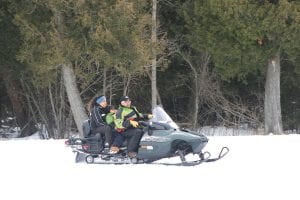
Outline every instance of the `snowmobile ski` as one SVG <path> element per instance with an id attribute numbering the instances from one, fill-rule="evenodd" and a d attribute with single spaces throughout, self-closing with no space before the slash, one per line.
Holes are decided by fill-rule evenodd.
<path id="1" fill-rule="evenodd" d="M 224 156 L 228 154 L 229 150 L 229 148 L 227 147 L 223 147 L 220 152 L 218 156 L 219 157 L 211 158 L 210 159 L 211 154 L 208 152 L 207 151 L 203 153 L 199 154 L 200 159 L 199 160 L 191 161 L 183 161 L 179 163 L 148 163 L 151 164 L 161 165 L 172 166 L 195 166 L 203 163 L 210 162 L 214 162 L 219 160 L 224 157 Z"/>

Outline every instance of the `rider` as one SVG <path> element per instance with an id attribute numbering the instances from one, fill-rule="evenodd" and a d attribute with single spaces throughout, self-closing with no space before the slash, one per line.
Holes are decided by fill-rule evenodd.
<path id="1" fill-rule="evenodd" d="M 112 144 L 110 149 L 109 154 L 117 154 L 119 152 L 120 148 L 122 145 L 125 139 L 123 135 L 115 130 L 115 122 L 114 124 L 115 116 L 115 112 L 113 113 L 109 113 L 107 114 L 105 119 L 107 124 L 111 127 L 112 131 L 113 141 L 112 139 Z"/>
<path id="2" fill-rule="evenodd" d="M 110 113 L 116 112 L 114 111 L 116 110 L 112 110 L 110 106 L 107 105 L 106 97 L 104 95 L 100 95 L 92 100 L 92 104 L 91 106 L 92 108 L 90 112 L 90 118 L 91 132 L 92 136 L 94 136 L 99 133 L 103 136 L 104 135 L 105 137 L 104 148 L 108 150 L 112 143 L 112 131 L 111 127 L 107 124 L 106 120 L 106 116 Z"/>
<path id="3" fill-rule="evenodd" d="M 120 100 L 120 105 L 116 113 L 115 118 L 115 129 L 124 136 L 125 139 L 128 139 L 127 149 L 129 158 L 130 157 L 136 157 L 138 150 L 140 141 L 143 135 L 143 132 L 139 125 L 138 121 L 144 119 L 150 119 L 154 116 L 151 114 L 143 114 L 139 113 L 135 107 L 131 106 L 131 101 L 129 97 L 127 96 L 123 96 Z"/>

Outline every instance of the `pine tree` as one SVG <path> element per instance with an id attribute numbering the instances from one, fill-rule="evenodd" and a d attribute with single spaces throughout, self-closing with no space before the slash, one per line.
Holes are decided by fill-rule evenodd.
<path id="1" fill-rule="evenodd" d="M 123 0 L 115 1 L 51 1 L 47 2 L 43 1 L 24 2 L 16 0 L 12 0 L 11 10 L 15 10 L 15 22 L 20 28 L 24 42 L 18 55 L 18 59 L 29 66 L 33 73 L 33 77 L 35 84 L 41 87 L 47 87 L 58 79 L 58 72 L 61 68 L 65 82 L 66 90 L 77 127 L 81 132 L 81 123 L 86 117 L 83 105 L 81 101 L 80 93 L 77 87 L 83 87 L 89 84 L 93 80 L 97 80 L 100 74 L 91 74 L 100 67 L 104 78 L 107 70 L 116 71 L 123 77 L 124 85 L 124 94 L 128 93 L 128 88 L 132 77 L 144 74 L 150 64 L 151 59 L 150 30 L 151 16 L 149 13 L 147 1 L 142 1 L 138 4 L 134 1 L 127 1 Z M 105 88 L 105 80 L 103 80 L 103 88 Z M 87 74 L 83 71 L 89 71 L 92 73 Z"/>
<path id="2" fill-rule="evenodd" d="M 21 42 L 20 37 L 20 32 L 17 26 L 13 22 L 14 18 L 13 14 L 9 10 L 9 1 L 2 1 L 0 7 L 0 79 L 2 79 L 4 85 L 12 107 L 13 115 L 15 115 L 17 124 L 16 125 L 20 127 L 20 136 L 22 137 L 27 136 L 33 134 L 36 130 L 32 118 L 30 117 L 29 110 L 26 103 L 21 86 L 20 80 L 19 79 L 21 71 L 26 67 L 17 61 L 16 57 L 18 53 Z"/>
<path id="3" fill-rule="evenodd" d="M 188 29 L 190 33 L 187 36 L 192 47 L 200 51 L 207 50 L 212 56 L 215 65 L 219 73 L 224 79 L 229 80 L 236 77 L 242 81 L 247 75 L 251 74 L 266 73 L 265 98 L 265 133 L 272 132 L 276 134 L 282 133 L 282 127 L 280 99 L 280 59 L 282 53 L 288 54 L 291 60 L 300 47 L 298 40 L 300 28 L 299 24 L 299 2 L 283 0 L 272 2 L 274 1 L 228 0 L 229 1 L 215 0 L 208 1 L 202 0 L 187 2 L 184 7 L 185 10 L 184 14 Z"/>
<path id="4" fill-rule="evenodd" d="M 56 72 L 62 67 L 65 86 L 72 112 L 78 129 L 82 136 L 82 121 L 87 118 L 80 96 L 77 86 L 73 70 L 73 62 L 78 59 L 80 46 L 77 42 L 73 32 L 74 25 L 68 20 L 72 20 L 72 3 L 68 2 L 53 1 L 47 2 L 42 1 L 28 2 L 20 2 L 14 1 L 10 8 L 16 10 L 15 23 L 20 27 L 24 40 L 19 56 L 19 60 L 29 65 L 36 76 L 38 85 L 48 85 L 55 80 Z"/>

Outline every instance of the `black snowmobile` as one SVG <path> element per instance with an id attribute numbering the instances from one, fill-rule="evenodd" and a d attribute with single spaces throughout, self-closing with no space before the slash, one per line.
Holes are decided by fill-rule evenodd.
<path id="1" fill-rule="evenodd" d="M 119 153 L 115 154 L 109 154 L 109 152 L 105 151 L 103 147 L 103 139 L 99 135 L 94 137 L 86 138 L 80 138 L 72 137 L 65 141 L 65 144 L 71 147 L 76 154 L 75 162 L 80 162 L 85 160 L 86 163 L 115 164 L 128 164 L 132 163 L 134 164 L 147 163 L 167 165 L 176 165 L 191 166 L 200 164 L 204 162 L 212 162 L 220 159 L 226 155 L 229 151 L 228 147 L 223 147 L 218 156 L 219 157 L 211 158 L 211 153 L 202 151 L 208 142 L 208 138 L 204 135 L 185 129 L 181 129 L 176 125 L 162 108 L 158 106 L 153 110 L 154 118 L 147 122 L 139 122 L 143 127 L 144 134 L 141 140 L 138 152 L 137 157 L 133 158 L 128 157 L 126 145 L 126 141 L 120 149 Z M 176 157 L 174 156 L 179 156 L 182 162 L 178 163 L 169 163 L 153 162 L 165 158 Z M 192 161 L 187 161 L 185 156 L 189 154 L 198 154 L 199 159 Z M 83 124 L 83 129 L 84 133 L 88 133 L 90 130 L 89 122 L 87 119 Z"/>

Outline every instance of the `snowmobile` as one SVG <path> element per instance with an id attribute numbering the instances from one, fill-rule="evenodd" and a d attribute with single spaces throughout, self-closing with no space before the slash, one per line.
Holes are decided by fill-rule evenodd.
<path id="1" fill-rule="evenodd" d="M 141 140 L 137 156 L 132 158 L 127 155 L 126 140 L 125 142 L 117 154 L 111 154 L 103 148 L 103 138 L 98 135 L 94 137 L 83 138 L 71 137 L 65 141 L 66 145 L 71 147 L 74 153 L 76 153 L 75 162 L 80 162 L 85 160 L 86 163 L 111 164 L 137 164 L 146 163 L 166 165 L 176 165 L 191 166 L 198 165 L 204 162 L 211 162 L 216 161 L 224 157 L 229 151 L 229 147 L 223 147 L 217 157 L 211 159 L 211 153 L 202 151 L 208 142 L 208 139 L 205 135 L 185 129 L 180 129 L 177 125 L 161 107 L 157 106 L 153 111 L 154 118 L 146 122 L 144 121 L 138 123 L 143 127 L 144 134 Z M 165 158 L 176 157 L 177 155 L 179 157 L 181 162 L 174 163 L 154 162 Z M 85 136 L 90 130 L 89 121 L 87 120 L 83 122 L 83 131 Z M 187 161 L 186 156 L 189 154 L 195 154 L 199 156 L 197 160 L 191 161 Z"/>

